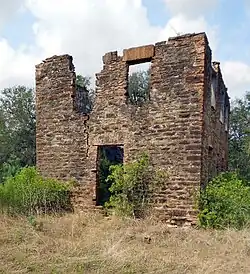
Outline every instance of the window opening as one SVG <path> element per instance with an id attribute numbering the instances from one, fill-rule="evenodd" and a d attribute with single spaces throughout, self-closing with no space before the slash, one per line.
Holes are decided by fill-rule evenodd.
<path id="1" fill-rule="evenodd" d="M 228 132 L 229 128 L 229 106 L 226 106 L 225 113 L 225 131 Z"/>
<path id="2" fill-rule="evenodd" d="M 214 167 L 213 158 L 214 150 L 213 152 L 213 147 L 211 142 L 211 138 L 209 138 L 208 156 L 208 181 L 212 180 L 213 177 L 215 172 Z"/>
<path id="3" fill-rule="evenodd" d="M 150 90 L 151 66 L 151 62 L 145 62 L 147 63 L 138 64 L 129 66 L 128 85 L 128 91 L 127 93 L 128 97 L 128 101 L 130 104 L 137 105 L 141 105 L 150 99 Z"/>
<path id="4" fill-rule="evenodd" d="M 124 164 L 123 163 L 124 154 L 123 147 L 115 145 L 106 145 L 102 146 L 99 146 L 97 152 L 97 175 L 96 196 L 96 205 L 103 206 L 109 199 L 111 195 L 109 188 L 110 188 L 112 183 L 110 182 L 106 182 L 107 177 L 110 175 L 109 167 L 112 165 Z"/>
<path id="5" fill-rule="evenodd" d="M 223 123 L 224 123 L 225 119 L 225 95 L 226 95 L 225 91 L 222 91 L 221 96 L 221 100 L 220 115 L 220 122 Z"/>
<path id="6" fill-rule="evenodd" d="M 83 76 L 79 74 L 77 76 L 76 74 L 75 85 L 75 93 L 73 97 L 74 99 L 74 110 L 79 113 L 84 114 L 88 114 L 92 111 L 95 98 L 95 89 L 93 84 L 94 82 L 94 78 L 89 76 Z"/>
<path id="7" fill-rule="evenodd" d="M 82 114 L 86 114 L 90 113 L 90 112 L 92 108 L 90 99 L 89 95 L 89 91 L 83 86 L 76 85 L 75 95 L 74 102 L 74 107 L 75 111 Z"/>
<path id="8" fill-rule="evenodd" d="M 216 109 L 216 97 L 215 93 L 216 95 L 217 85 L 217 79 L 213 74 L 211 84 L 211 107 L 215 109 Z"/>

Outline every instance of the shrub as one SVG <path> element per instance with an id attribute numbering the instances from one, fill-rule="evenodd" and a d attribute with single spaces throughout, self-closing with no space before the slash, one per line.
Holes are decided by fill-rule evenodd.
<path id="1" fill-rule="evenodd" d="M 13 156 L 11 156 L 9 160 L 0 165 L 0 184 L 4 182 L 7 178 L 13 176 L 21 169 L 20 160 L 16 158 Z"/>
<path id="2" fill-rule="evenodd" d="M 250 219 L 250 188 L 240 179 L 236 173 L 222 173 L 217 177 L 210 182 L 207 186 L 201 193 L 199 199 L 200 212 L 199 215 L 199 222 L 202 227 L 221 228 L 231 227 L 234 228 L 239 229 L 243 227 L 249 223 Z"/>
<path id="3" fill-rule="evenodd" d="M 14 176 L 7 178 L 4 184 L 0 185 L 0 206 L 2 210 L 8 213 L 13 214 L 18 214 L 31 215 L 39 213 L 56 212 L 69 209 L 70 205 L 70 183 L 62 183 L 54 179 L 44 179 L 38 172 L 34 167 L 27 167 L 22 169 Z"/>
<path id="4" fill-rule="evenodd" d="M 143 154 L 138 160 L 134 162 L 121 165 L 114 165 L 110 167 L 111 174 L 108 176 L 107 181 L 112 183 L 110 188 L 111 196 L 109 201 L 105 205 L 106 209 L 110 209 L 118 215 L 126 216 L 141 217 L 145 214 L 153 199 L 153 194 L 156 194 L 161 188 L 167 178 L 166 173 L 160 171 L 156 171 L 150 164 L 150 160 L 148 154 Z"/>

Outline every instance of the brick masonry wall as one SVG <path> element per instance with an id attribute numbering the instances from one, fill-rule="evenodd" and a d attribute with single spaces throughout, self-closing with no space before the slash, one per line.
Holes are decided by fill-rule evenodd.
<path id="1" fill-rule="evenodd" d="M 73 200 L 76 209 L 81 209 L 85 210 L 95 206 L 97 148 L 101 145 L 124 145 L 124 162 L 132 161 L 140 152 L 148 151 L 155 166 L 169 171 L 170 178 L 161 192 L 156 194 L 155 207 L 160 218 L 173 225 L 190 225 L 196 222 L 196 212 L 194 208 L 194 196 L 203 181 L 207 181 L 209 164 L 204 164 L 208 159 L 207 145 L 210 140 L 208 136 L 216 133 L 216 141 L 222 132 L 218 133 L 216 127 L 211 133 L 208 129 L 213 127 L 209 112 L 209 84 L 207 68 L 210 56 L 208 43 L 205 33 L 175 37 L 155 45 L 125 50 L 123 56 L 118 56 L 117 52 L 107 53 L 103 58 L 103 70 L 96 75 L 96 101 L 90 116 L 77 114 L 73 109 L 73 98 L 75 91 L 75 76 L 71 57 L 67 55 L 49 58 L 43 63 L 37 66 L 36 80 L 37 86 L 37 161 L 38 167 L 44 175 L 65 179 L 73 177 L 77 179 L 79 184 L 73 195 Z M 127 95 L 129 65 L 151 60 L 151 79 L 150 100 L 140 107 L 128 104 Z M 220 139 L 226 149 L 227 142 Z"/>

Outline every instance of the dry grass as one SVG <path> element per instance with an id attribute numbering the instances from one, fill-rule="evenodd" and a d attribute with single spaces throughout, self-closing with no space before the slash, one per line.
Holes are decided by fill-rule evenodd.
<path id="1" fill-rule="evenodd" d="M 100 215 L 69 215 L 61 217 L 44 217 L 39 219 L 38 225 L 34 226 L 25 218 L 16 219 L 0 215 L 0 273 L 108 273 L 165 273 L 214 273 L 250 273 L 250 230 L 238 231 L 209 231 L 190 229 L 170 229 L 163 224 L 155 223 L 151 220 L 145 221 L 123 220 L 115 218 L 104 218 Z"/>

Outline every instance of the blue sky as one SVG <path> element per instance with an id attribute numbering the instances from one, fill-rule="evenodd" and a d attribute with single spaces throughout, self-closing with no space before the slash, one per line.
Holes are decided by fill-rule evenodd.
<path id="1" fill-rule="evenodd" d="M 18 12 L 11 18 L 6 23 L 3 28 L 2 35 L 2 37 L 5 37 L 13 48 L 17 49 L 18 47 L 21 43 L 25 43 L 29 44 L 34 43 L 34 37 L 33 33 L 32 26 L 35 22 L 35 17 L 29 11 L 25 10 L 24 11 Z"/>
<path id="2" fill-rule="evenodd" d="M 101 68 L 101 56 L 108 50 L 122 49 L 126 47 L 164 40 L 175 35 L 174 29 L 179 33 L 206 31 L 213 51 L 213 59 L 220 61 L 225 80 L 231 97 L 242 96 L 246 90 L 250 90 L 250 34 L 249 30 L 250 24 L 250 0 L 133 0 L 9 0 L 6 4 L 6 0 L 0 0 L 1 8 L 0 17 L 4 19 L 0 23 L 0 89 L 8 85 L 21 84 L 34 85 L 34 66 L 44 58 L 54 54 L 68 53 L 74 55 L 77 70 L 83 74 L 92 75 Z"/>

